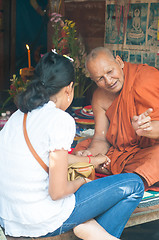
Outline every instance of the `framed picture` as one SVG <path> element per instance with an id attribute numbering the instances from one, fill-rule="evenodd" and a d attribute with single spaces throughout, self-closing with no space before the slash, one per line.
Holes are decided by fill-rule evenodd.
<path id="1" fill-rule="evenodd" d="M 146 63 L 152 66 L 159 68 L 159 40 L 157 36 L 159 29 L 159 0 L 124 0 L 120 1 L 112 0 L 107 0 L 106 3 L 105 26 L 105 34 L 104 45 L 113 51 L 114 55 L 120 55 L 124 61 L 129 61 L 135 63 Z"/>

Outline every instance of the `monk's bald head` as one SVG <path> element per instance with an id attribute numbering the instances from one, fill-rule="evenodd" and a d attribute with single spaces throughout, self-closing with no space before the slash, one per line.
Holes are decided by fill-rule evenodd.
<path id="1" fill-rule="evenodd" d="M 108 92 L 112 92 L 113 94 L 119 92 L 122 88 L 124 80 L 124 74 L 123 70 L 124 66 L 124 62 L 122 60 L 118 55 L 114 59 L 113 55 L 109 49 L 103 47 L 99 47 L 92 50 L 90 54 L 88 56 L 86 62 L 86 67 L 90 77 L 98 86 L 99 87 L 104 89 Z"/>
<path id="2" fill-rule="evenodd" d="M 91 60 L 96 59 L 94 58 L 98 57 L 98 55 L 102 53 L 105 54 L 106 57 L 112 61 L 115 61 L 115 59 L 112 53 L 108 48 L 102 47 L 98 47 L 94 49 L 88 54 L 88 55 L 86 59 L 86 66 L 87 68 L 87 63 Z"/>

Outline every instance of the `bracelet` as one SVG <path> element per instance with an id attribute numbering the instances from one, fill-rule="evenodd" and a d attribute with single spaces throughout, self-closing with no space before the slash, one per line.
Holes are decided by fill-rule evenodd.
<path id="1" fill-rule="evenodd" d="M 88 155 L 89 161 L 90 164 L 91 162 L 91 158 L 89 158 L 93 155 Z"/>

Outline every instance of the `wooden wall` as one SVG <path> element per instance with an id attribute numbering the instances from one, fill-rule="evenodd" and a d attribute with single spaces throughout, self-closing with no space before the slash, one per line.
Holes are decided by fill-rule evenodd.
<path id="1" fill-rule="evenodd" d="M 15 19 L 16 13 L 15 9 L 16 5 L 16 0 L 0 0 L 0 91 L 2 91 L 8 89 L 9 85 L 10 73 L 11 75 L 14 71 L 15 63 Z M 4 92 L 0 92 L 0 98 L 3 93 Z"/>
<path id="2" fill-rule="evenodd" d="M 65 17 L 68 19 L 73 20 L 76 24 L 79 31 L 84 41 L 86 48 L 87 51 L 89 51 L 93 48 L 99 46 L 104 46 L 105 23 L 105 1 L 100 1 L 94 0 L 90 1 L 70 1 L 66 0 L 64 6 L 65 4 Z"/>
<path id="3" fill-rule="evenodd" d="M 4 35 L 4 10 L 3 5 L 1 0 L 0 2 L 0 89 L 2 89 L 3 85 L 3 80 L 2 82 L 4 75 L 3 70 L 4 66 L 3 57 L 4 41 L 3 39 Z"/>

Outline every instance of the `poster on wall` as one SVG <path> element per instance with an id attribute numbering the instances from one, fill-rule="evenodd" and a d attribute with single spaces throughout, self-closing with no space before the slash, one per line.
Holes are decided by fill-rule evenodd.
<path id="1" fill-rule="evenodd" d="M 115 56 L 117 55 L 121 56 L 124 61 L 129 61 L 133 63 L 145 63 L 155 67 L 159 68 L 159 40 L 157 36 L 158 31 L 159 27 L 159 0 L 123 0 L 119 1 L 115 0 L 106 0 L 105 29 L 105 38 L 104 42 L 105 46 L 112 50 Z"/>

